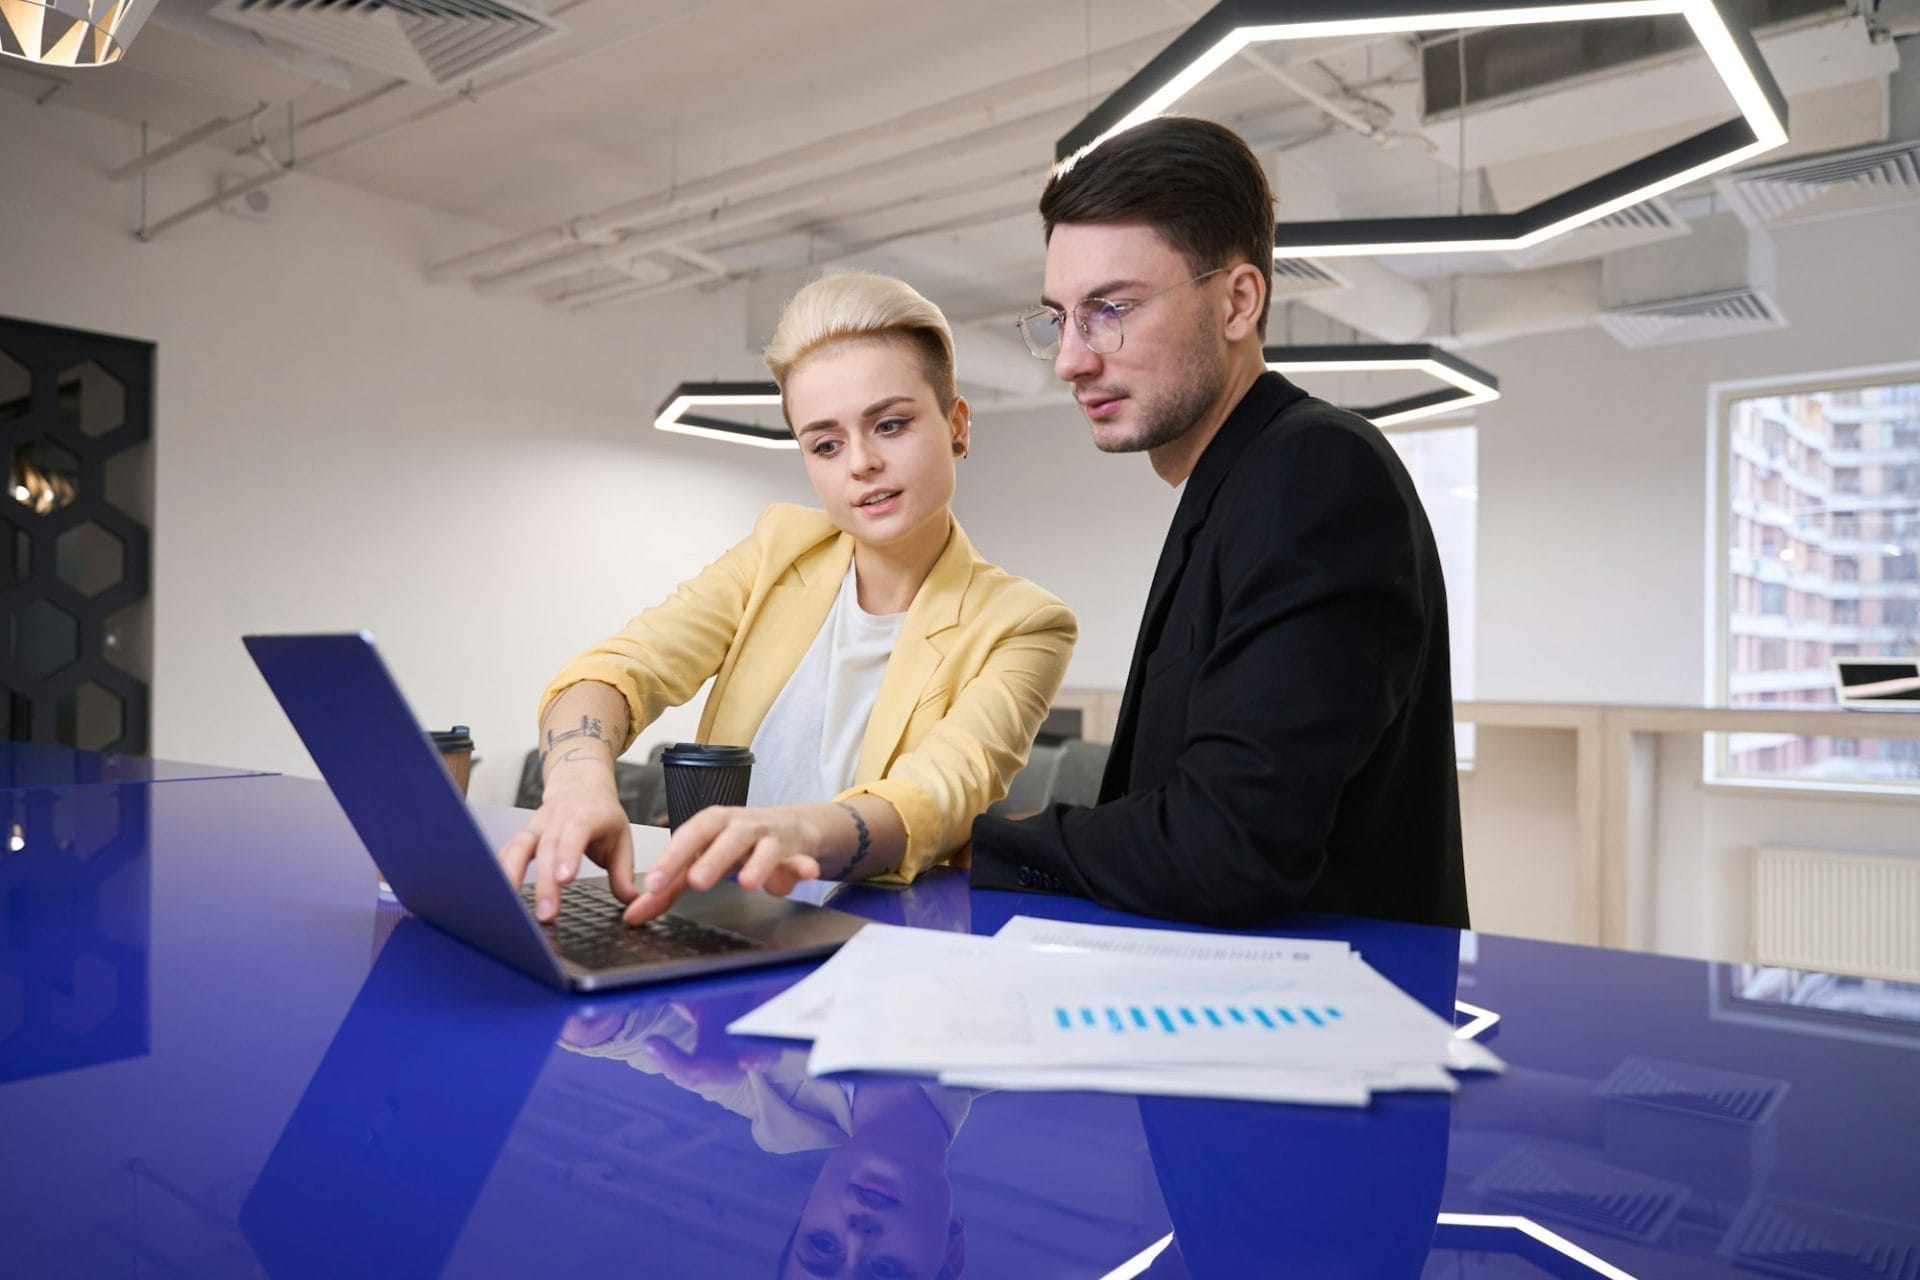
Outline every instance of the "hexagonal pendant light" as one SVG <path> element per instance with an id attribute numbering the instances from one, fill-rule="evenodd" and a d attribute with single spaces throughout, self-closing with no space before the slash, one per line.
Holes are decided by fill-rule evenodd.
<path id="1" fill-rule="evenodd" d="M 1444 384 L 1445 389 L 1370 406 L 1347 406 L 1383 429 L 1467 409 L 1499 398 L 1498 381 L 1492 374 L 1437 347 L 1426 344 L 1351 344 L 1314 346 L 1268 346 L 1262 352 L 1268 368 L 1284 374 L 1328 372 L 1405 371 L 1425 373 Z"/>
<path id="2" fill-rule="evenodd" d="M 786 428 L 769 428 L 694 411 L 714 408 L 779 406 L 780 400 L 778 385 L 772 382 L 684 382 L 676 386 L 662 402 L 653 424 L 659 430 L 769 449 L 798 449 L 798 442 Z"/>
<path id="3" fill-rule="evenodd" d="M 1744 162 L 1786 142 L 1787 106 L 1750 33 L 1723 0 L 1471 0 L 1452 8 L 1435 0 L 1222 0 L 1056 143 L 1056 159 L 1066 166 L 1118 132 L 1168 111 L 1178 100 L 1244 48 L 1261 43 L 1328 38 L 1356 39 L 1384 34 L 1682 15 L 1739 109 L 1741 118 L 1716 126 L 1528 207 L 1509 213 L 1280 223 L 1275 234 L 1275 258 L 1522 250 L 1697 179 Z"/>

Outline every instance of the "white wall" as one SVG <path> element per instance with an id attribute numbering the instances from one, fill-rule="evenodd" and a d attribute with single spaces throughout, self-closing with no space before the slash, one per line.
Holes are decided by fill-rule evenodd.
<path id="1" fill-rule="evenodd" d="M 1698 704 L 1708 697 L 1709 618 L 1705 590 L 1710 571 L 1707 512 L 1709 384 L 1795 375 L 1920 359 L 1920 209 L 1908 207 L 1777 230 L 1778 302 L 1791 327 L 1749 336 L 1642 349 L 1626 349 L 1595 328 L 1477 348 L 1471 357 L 1499 375 L 1504 398 L 1480 410 L 1480 627 L 1478 693 L 1484 699 Z"/>
<path id="2" fill-rule="evenodd" d="M 276 184 L 269 223 L 209 214 L 141 245 L 130 234 L 134 191 L 103 176 L 138 150 L 135 130 L 7 95 L 0 113 L 0 314 L 156 342 L 153 754 L 311 774 L 311 766 L 238 643 L 246 631 L 364 628 L 373 632 L 425 722 L 471 724 L 483 761 L 472 782 L 476 799 L 507 801 L 533 734 L 534 700 L 559 663 L 744 536 L 764 502 L 811 498 L 796 456 L 665 436 L 648 428 L 657 400 L 681 377 L 754 376 L 735 297 L 687 293 L 658 308 L 571 316 L 423 282 L 422 265 L 500 233 L 300 176 Z M 212 189 L 196 158 L 167 167 L 149 199 L 156 218 Z M 690 709 L 649 730 L 643 742 L 692 732 Z"/>

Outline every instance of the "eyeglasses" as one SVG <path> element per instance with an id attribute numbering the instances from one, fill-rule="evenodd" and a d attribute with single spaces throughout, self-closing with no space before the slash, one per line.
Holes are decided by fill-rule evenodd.
<path id="1" fill-rule="evenodd" d="M 1061 347 L 1066 321 L 1069 315 L 1090 352 L 1101 355 L 1112 354 L 1120 350 L 1124 341 L 1122 317 L 1146 303 L 1176 289 L 1205 280 L 1229 269 L 1221 266 L 1133 301 L 1119 301 L 1090 297 L 1078 302 L 1070 312 L 1056 306 L 1042 304 L 1022 314 L 1016 322 L 1029 350 L 1036 358 L 1053 359 Z"/>

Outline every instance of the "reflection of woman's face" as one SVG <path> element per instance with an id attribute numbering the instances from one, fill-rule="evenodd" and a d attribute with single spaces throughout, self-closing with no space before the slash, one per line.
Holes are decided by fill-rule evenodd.
<path id="1" fill-rule="evenodd" d="M 825 1164 L 802 1211 L 785 1274 L 798 1277 L 833 1277 L 839 1280 L 934 1280 L 948 1257 L 952 1200 L 943 1147 L 920 1158 L 903 1158 L 856 1137 L 834 1151 Z"/>
<path id="2" fill-rule="evenodd" d="M 885 338 L 836 343 L 806 356 L 786 378 L 785 408 L 799 441 L 807 471 L 824 508 L 839 527 L 864 543 L 886 545 L 939 521 L 943 531 L 954 486 L 954 444 L 966 440 L 965 402 L 956 402 L 951 414 L 943 413 L 913 349 L 906 340 Z"/>

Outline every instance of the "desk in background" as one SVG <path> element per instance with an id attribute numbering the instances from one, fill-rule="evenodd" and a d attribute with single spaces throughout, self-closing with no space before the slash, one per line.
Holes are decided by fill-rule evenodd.
<path id="1" fill-rule="evenodd" d="M 902 1081 L 804 1082 L 778 1045 L 730 1040 L 717 1027 L 805 971 L 796 966 L 585 1001 L 556 996 L 375 900 L 365 858 L 331 796 L 316 783 L 268 776 L 0 793 L 22 843 L 0 856 L 0 1276 L 167 1276 L 776 1276 L 782 1251 L 827 1248 L 834 1228 L 880 1239 L 927 1280 L 964 1253 L 964 1275 L 991 1278 L 1101 1277 L 1156 1249 L 1144 1276 L 1684 1277 L 1901 1275 L 1920 1254 L 1920 1025 L 1891 1011 L 1795 1005 L 1826 980 L 1642 955 L 1341 918 L 1297 918 L 1272 932 L 1348 938 L 1382 971 L 1437 1010 L 1461 1000 L 1499 1015 L 1491 1043 L 1513 1067 L 1506 1078 L 1467 1078 L 1458 1094 L 1385 1096 L 1363 1111 L 1085 1094 L 960 1094 Z M 835 903 L 887 921 L 990 933 L 1015 913 L 1150 924 L 1065 898 L 970 891 L 960 873 L 940 872 L 905 892 L 855 886 Z M 862 1132 L 857 1115 L 888 1107 L 944 1120 Z M 933 1147 L 884 1141 L 906 1131 L 952 1133 Z M 516 817 L 485 813 L 496 832 Z"/>

